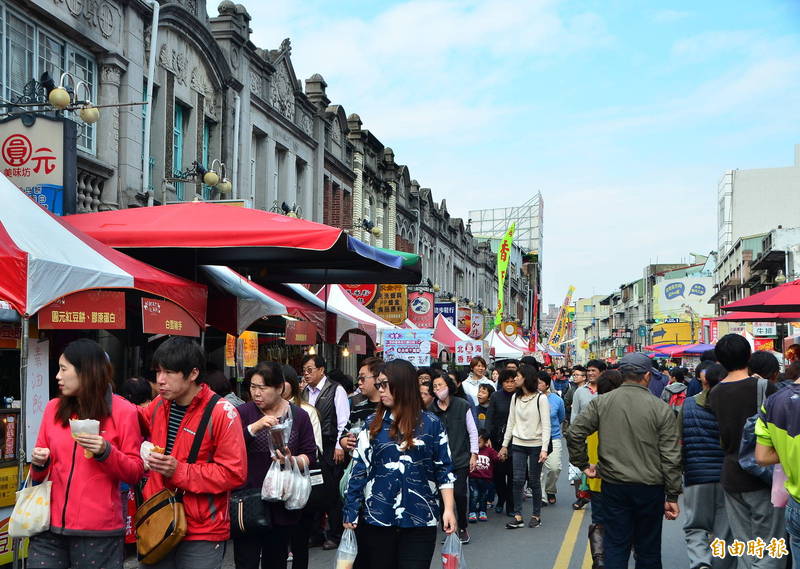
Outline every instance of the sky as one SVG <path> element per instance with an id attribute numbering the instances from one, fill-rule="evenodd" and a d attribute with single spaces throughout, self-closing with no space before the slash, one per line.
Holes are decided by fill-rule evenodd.
<path id="1" fill-rule="evenodd" d="M 328 84 L 327 96 L 348 114 L 355 113 L 423 186 L 432 188 L 434 200 L 446 199 L 451 216 L 467 218 L 468 210 L 522 204 L 539 190 L 544 197 L 543 302 L 560 304 L 569 285 L 576 285 L 576 297 L 604 294 L 640 277 L 647 263 L 688 261 L 690 253 L 706 254 L 716 247 L 716 193 L 719 179 L 727 169 L 791 166 L 800 138 L 800 0 L 678 2 L 518 0 L 403 1 L 244 1 L 251 16 L 252 40 L 258 47 L 276 49 L 287 36 L 292 42 L 292 62 L 300 80 L 320 72 Z"/>

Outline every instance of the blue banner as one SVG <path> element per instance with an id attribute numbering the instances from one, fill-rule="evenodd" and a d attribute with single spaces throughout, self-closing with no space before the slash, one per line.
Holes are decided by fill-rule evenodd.
<path id="1" fill-rule="evenodd" d="M 454 325 L 456 325 L 456 304 L 453 302 L 436 302 L 434 309 L 435 315 L 442 314 L 444 318 L 450 321 Z"/>

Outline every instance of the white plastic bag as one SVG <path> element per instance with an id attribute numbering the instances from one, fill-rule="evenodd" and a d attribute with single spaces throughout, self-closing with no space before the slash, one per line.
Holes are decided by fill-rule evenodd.
<path id="1" fill-rule="evenodd" d="M 785 482 L 787 481 L 787 477 L 781 465 L 776 463 L 773 473 L 773 479 L 771 493 L 771 500 L 773 507 L 780 508 L 786 507 L 789 498 L 789 494 L 785 486 Z"/>
<path id="2" fill-rule="evenodd" d="M 52 482 L 49 481 L 49 476 L 40 485 L 30 486 L 30 471 L 22 489 L 16 492 L 16 502 L 9 521 L 8 534 L 13 538 L 29 537 L 48 530 L 50 525 L 50 498 Z"/>
<path id="3" fill-rule="evenodd" d="M 287 482 L 291 482 L 286 475 L 289 471 L 282 470 L 281 465 L 278 461 L 274 461 L 269 469 L 262 485 L 262 490 L 261 495 L 263 500 L 270 502 L 280 502 L 285 499 L 286 487 Z"/>
<path id="4" fill-rule="evenodd" d="M 579 468 L 570 463 L 568 471 L 569 473 L 568 477 L 570 482 L 573 482 L 581 479 L 583 473 Z"/>
<path id="5" fill-rule="evenodd" d="M 301 471 L 296 458 L 292 458 L 292 477 L 293 481 L 290 495 L 287 498 L 285 506 L 287 510 L 298 510 L 305 507 L 310 496 L 311 490 L 311 483 L 308 465 L 304 465 L 303 471 Z"/>
<path id="6" fill-rule="evenodd" d="M 358 553 L 358 549 L 356 537 L 354 531 L 350 529 L 345 529 L 342 536 L 336 555 L 334 569 L 352 569 L 353 566 Z"/>
<path id="7" fill-rule="evenodd" d="M 447 536 L 442 547 L 442 569 L 468 569 L 462 552 L 462 544 L 458 536 L 456 531 Z"/>

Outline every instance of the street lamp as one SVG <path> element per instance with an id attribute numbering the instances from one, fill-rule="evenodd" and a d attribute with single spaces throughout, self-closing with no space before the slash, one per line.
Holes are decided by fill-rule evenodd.
<path id="1" fill-rule="evenodd" d="M 377 238 L 381 237 L 382 232 L 381 228 L 376 225 L 371 221 L 365 218 L 361 220 L 361 227 L 370 233 Z"/>
<path id="2" fill-rule="evenodd" d="M 783 269 L 778 269 L 778 272 L 774 279 L 775 284 L 781 285 L 787 282 L 787 278 L 784 273 Z"/>

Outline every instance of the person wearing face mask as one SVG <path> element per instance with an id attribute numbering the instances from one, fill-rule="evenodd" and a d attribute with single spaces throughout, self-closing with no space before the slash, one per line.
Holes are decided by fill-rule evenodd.
<path id="1" fill-rule="evenodd" d="M 474 357 L 470 362 L 470 367 L 471 371 L 468 377 L 463 382 L 461 386 L 469 401 L 474 406 L 479 405 L 478 398 L 478 392 L 480 385 L 492 385 L 493 389 L 497 386 L 489 379 L 485 375 L 487 368 L 485 360 L 481 357 Z"/>
<path id="2" fill-rule="evenodd" d="M 471 407 L 466 400 L 452 396 L 457 387 L 449 376 L 445 375 L 433 379 L 433 388 L 436 399 L 429 408 L 444 425 L 448 436 L 453 465 L 452 472 L 455 477 L 454 490 L 457 514 L 459 540 L 464 544 L 469 543 L 470 537 L 467 530 L 468 498 L 468 474 L 475 469 L 479 450 L 477 429 Z"/>

